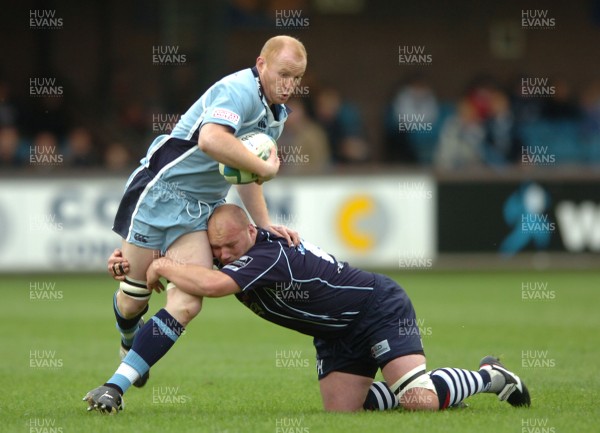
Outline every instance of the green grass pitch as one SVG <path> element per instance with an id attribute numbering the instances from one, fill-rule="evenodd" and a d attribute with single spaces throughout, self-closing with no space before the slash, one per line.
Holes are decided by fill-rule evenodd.
<path id="1" fill-rule="evenodd" d="M 4 276 L 1 301 L 0 432 L 50 432 L 59 433 L 92 432 L 324 433 L 345 432 L 463 432 L 552 433 L 597 431 L 600 378 L 599 371 L 600 273 L 596 271 L 576 272 L 450 272 L 424 271 L 391 274 L 407 290 L 415 305 L 430 368 L 449 366 L 476 369 L 482 355 L 496 354 L 525 380 L 533 397 L 531 409 L 515 409 L 487 394 L 470 397 L 468 408 L 435 413 L 412 413 L 400 411 L 381 413 L 329 414 L 323 412 L 314 367 L 314 352 L 310 338 L 262 321 L 233 298 L 205 300 L 204 308 L 170 352 L 151 371 L 151 378 L 144 389 L 132 388 L 125 396 L 125 410 L 115 417 L 86 412 L 83 395 L 109 378 L 118 364 L 118 339 L 110 303 L 116 285 L 105 275 L 61 275 Z M 164 295 L 153 295 L 150 313 L 164 306 Z"/>

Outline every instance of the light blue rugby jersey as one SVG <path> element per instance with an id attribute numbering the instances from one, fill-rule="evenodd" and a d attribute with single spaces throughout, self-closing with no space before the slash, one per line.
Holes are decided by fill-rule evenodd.
<path id="1" fill-rule="evenodd" d="M 277 140 L 281 134 L 288 112 L 284 104 L 274 106 L 275 114 L 269 107 L 263 94 L 257 70 L 253 67 L 239 71 L 223 78 L 208 89 L 187 111 L 172 130 L 171 134 L 158 136 L 151 145 L 145 158 L 140 161 L 142 165 L 131 177 L 145 167 L 161 179 L 188 193 L 199 200 L 214 202 L 224 199 L 231 185 L 218 172 L 218 162 L 200 150 L 197 144 L 200 128 L 207 123 L 216 123 L 231 127 L 236 137 L 251 132 L 264 132 Z"/>

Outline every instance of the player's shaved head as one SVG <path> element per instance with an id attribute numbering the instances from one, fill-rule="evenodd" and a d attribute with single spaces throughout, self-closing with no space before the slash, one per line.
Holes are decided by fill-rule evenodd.
<path id="1" fill-rule="evenodd" d="M 265 43 L 259 55 L 267 60 L 267 61 L 271 59 L 283 50 L 287 48 L 298 57 L 303 59 L 307 59 L 307 53 L 303 44 L 297 39 L 293 37 L 284 35 L 280 35 L 271 38 Z"/>
<path id="2" fill-rule="evenodd" d="M 234 228 L 241 229 L 245 228 L 250 222 L 246 212 L 239 206 L 232 204 L 223 204 L 215 209 L 209 220 L 208 225 L 209 231 L 219 233 L 226 229 Z"/>

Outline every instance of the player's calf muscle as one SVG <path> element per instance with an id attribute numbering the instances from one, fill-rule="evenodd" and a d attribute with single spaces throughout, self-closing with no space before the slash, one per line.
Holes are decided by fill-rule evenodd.
<path id="1" fill-rule="evenodd" d="M 184 326 L 185 326 L 195 317 L 199 314 L 202 308 L 202 297 L 198 297 L 190 295 L 172 286 L 167 292 L 167 301 L 165 309 L 179 322 Z"/>
<path id="2" fill-rule="evenodd" d="M 183 235 L 172 244 L 167 251 L 166 256 L 176 263 L 194 264 L 208 268 L 212 268 L 212 254 L 206 231 L 198 231 Z M 171 285 L 167 291 L 167 301 L 165 309 L 180 323 L 185 327 L 195 317 L 199 314 L 202 308 L 202 298 L 188 294 Z"/>

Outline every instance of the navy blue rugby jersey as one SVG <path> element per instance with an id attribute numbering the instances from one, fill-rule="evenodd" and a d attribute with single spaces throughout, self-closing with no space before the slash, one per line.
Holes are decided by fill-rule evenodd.
<path id="1" fill-rule="evenodd" d="M 235 296 L 256 314 L 269 321 L 305 334 L 321 338 L 336 338 L 342 336 L 367 307 L 375 289 L 375 277 L 373 273 L 354 268 L 343 262 L 339 262 L 333 257 L 314 245 L 304 241 L 297 247 L 289 247 L 286 240 L 259 228 L 255 245 L 244 255 L 234 262 L 222 267 L 221 271 L 228 274 L 243 290 Z"/>

